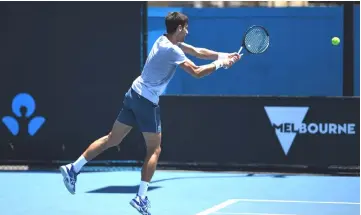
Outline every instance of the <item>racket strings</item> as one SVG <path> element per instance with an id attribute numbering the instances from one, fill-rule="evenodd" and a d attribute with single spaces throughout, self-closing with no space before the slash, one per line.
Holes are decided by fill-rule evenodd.
<path id="1" fill-rule="evenodd" d="M 245 36 L 245 48 L 246 48 L 252 53 L 261 53 L 265 51 L 268 48 L 269 44 L 269 37 L 268 35 L 263 29 L 259 28 L 252 28 Z"/>

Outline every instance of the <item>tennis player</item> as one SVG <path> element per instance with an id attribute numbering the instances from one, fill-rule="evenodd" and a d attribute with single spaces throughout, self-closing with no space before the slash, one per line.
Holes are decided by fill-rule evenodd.
<path id="1" fill-rule="evenodd" d="M 220 53 L 203 48 L 197 48 L 183 42 L 188 32 L 188 17 L 182 13 L 176 12 L 172 12 L 167 15 L 165 19 L 166 29 L 167 33 L 159 37 L 154 44 L 150 52 L 143 70 L 140 76 L 134 80 L 131 87 L 125 95 L 123 102 L 123 106 L 109 134 L 93 142 L 75 162 L 60 167 L 64 183 L 66 187 L 71 194 L 75 194 L 76 188 L 77 176 L 84 165 L 93 159 L 105 150 L 120 144 L 125 137 L 131 130 L 134 126 L 138 126 L 144 136 L 147 151 L 141 173 L 141 180 L 138 193 L 129 203 L 143 215 L 150 215 L 149 209 L 150 203 L 147 197 L 147 192 L 149 184 L 155 171 L 156 167 L 161 151 L 161 127 L 160 116 L 159 97 L 163 92 L 172 78 L 178 66 L 196 78 L 202 78 L 221 68 L 229 68 L 240 59 L 240 55 L 236 53 Z M 198 66 L 186 57 L 184 53 L 203 59 L 213 60 L 209 64 Z"/>

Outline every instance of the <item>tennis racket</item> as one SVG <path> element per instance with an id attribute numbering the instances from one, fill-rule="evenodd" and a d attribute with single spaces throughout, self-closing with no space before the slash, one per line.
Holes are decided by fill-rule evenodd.
<path id="1" fill-rule="evenodd" d="M 249 27 L 245 33 L 243 39 L 242 44 L 238 52 L 239 55 L 243 49 L 244 48 L 249 52 L 247 53 L 256 54 L 260 54 L 265 52 L 268 48 L 270 44 L 270 37 L 268 31 L 262 26 L 256 25 L 252 25 L 254 26 Z"/>

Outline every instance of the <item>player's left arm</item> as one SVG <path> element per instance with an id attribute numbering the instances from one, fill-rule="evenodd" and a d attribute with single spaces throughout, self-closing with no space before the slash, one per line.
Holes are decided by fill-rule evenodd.
<path id="1" fill-rule="evenodd" d="M 184 54 L 185 53 L 198 58 L 208 60 L 215 60 L 225 58 L 231 58 L 235 56 L 236 56 L 237 53 L 231 53 L 233 54 L 218 52 L 209 49 L 203 48 L 195 47 L 189 44 L 182 42 L 177 45 L 183 50 Z"/>

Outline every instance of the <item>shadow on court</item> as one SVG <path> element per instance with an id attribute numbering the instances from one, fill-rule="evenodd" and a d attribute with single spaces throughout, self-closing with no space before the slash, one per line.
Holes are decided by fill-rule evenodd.
<path id="1" fill-rule="evenodd" d="M 94 190 L 86 192 L 88 193 L 116 193 L 129 194 L 133 194 L 138 192 L 139 186 L 106 186 L 108 187 L 101 188 Z M 148 191 L 150 191 L 161 188 L 162 187 L 156 186 L 149 186 Z"/>
<path id="2" fill-rule="evenodd" d="M 185 177 L 179 177 L 169 178 L 157 180 L 152 181 L 152 184 L 167 181 L 179 180 L 196 179 L 213 179 L 218 178 L 216 179 L 227 178 L 234 178 L 253 177 L 266 177 L 281 178 L 285 178 L 286 176 L 287 175 L 277 174 L 246 174 L 242 175 L 226 176 L 203 176 Z"/>
<path id="3" fill-rule="evenodd" d="M 285 178 L 285 175 L 269 175 L 245 174 L 247 175 L 227 176 L 207 176 L 187 177 L 176 177 L 157 180 L 152 181 L 152 184 L 161 183 L 161 182 L 179 180 L 200 179 L 213 179 L 218 178 L 216 179 L 227 178 L 232 178 L 253 177 L 268 177 L 281 178 Z M 130 194 L 138 192 L 139 186 L 109 186 L 105 187 L 89 191 L 86 193 L 107 193 L 111 194 L 113 193 Z M 150 186 L 147 191 L 150 191 L 162 188 L 161 186 Z"/>

